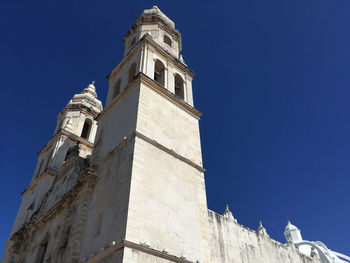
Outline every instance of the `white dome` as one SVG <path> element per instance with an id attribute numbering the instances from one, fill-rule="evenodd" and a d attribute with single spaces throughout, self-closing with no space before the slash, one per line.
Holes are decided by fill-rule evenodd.
<path id="1" fill-rule="evenodd" d="M 83 91 L 82 93 L 88 93 L 92 95 L 93 96 L 95 97 L 93 98 L 97 98 L 97 96 L 96 89 L 94 85 L 95 81 L 91 81 L 93 82 L 87 86 Z"/>
<path id="2" fill-rule="evenodd" d="M 176 29 L 175 28 L 175 23 L 164 14 L 157 6 L 154 6 L 150 9 L 148 9 L 144 10 L 140 17 L 141 19 L 144 17 L 150 17 L 155 16 L 159 18 L 166 24 L 172 28 Z"/>
<path id="3" fill-rule="evenodd" d="M 296 230 L 299 230 L 295 225 L 291 224 L 291 223 L 289 220 L 285 229 L 285 232 Z"/>

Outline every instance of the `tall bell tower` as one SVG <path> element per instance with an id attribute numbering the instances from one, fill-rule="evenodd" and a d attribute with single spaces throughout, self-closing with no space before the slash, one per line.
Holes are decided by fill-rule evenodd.
<path id="1" fill-rule="evenodd" d="M 108 76 L 109 90 L 104 111 L 92 83 L 80 94 L 76 94 L 59 115 L 54 136 L 40 152 L 37 167 L 30 185 L 23 194 L 23 199 L 2 260 L 3 263 L 16 262 L 30 263 L 59 262 L 85 263 L 104 262 L 129 263 L 140 262 L 210 262 L 208 212 L 206 198 L 199 129 L 200 112 L 193 107 L 192 80 L 195 74 L 185 63 L 181 55 L 181 34 L 175 28 L 175 24 L 157 8 L 157 6 L 143 12 L 124 37 L 125 50 L 123 59 Z"/>
<path id="2" fill-rule="evenodd" d="M 198 120 L 202 114 L 193 107 L 192 84 L 194 73 L 185 63 L 181 55 L 181 35 L 175 28 L 175 24 L 155 6 L 143 12 L 124 37 L 125 48 L 124 57 L 117 67 L 108 75 L 109 87 L 105 110 L 97 117 L 98 129 L 92 158 L 99 178 L 93 195 L 81 254 L 86 262 L 98 262 L 104 258 L 108 262 L 208 262 L 208 244 L 207 207 Z M 101 252 L 95 252 L 107 244 L 114 244 Z"/>
<path id="3" fill-rule="evenodd" d="M 44 257 L 44 253 L 40 253 L 41 244 L 36 244 L 36 241 L 41 242 L 43 238 L 42 235 L 49 237 L 49 231 L 46 229 L 56 227 L 54 222 L 57 218 L 57 213 L 53 220 L 45 218 L 50 214 L 49 209 L 59 202 L 57 200 L 66 194 L 70 189 L 63 186 L 57 186 L 61 174 L 66 173 L 63 168 L 69 164 L 68 160 L 73 150 L 79 155 L 72 158 L 71 163 L 76 160 L 82 163 L 82 160 L 88 160 L 91 155 L 95 138 L 97 126 L 96 116 L 103 110 L 101 100 L 98 101 L 94 81 L 79 94 L 74 95 L 57 117 L 57 122 L 53 137 L 48 142 L 38 153 L 38 161 L 29 186 L 22 192 L 22 201 L 12 228 L 9 240 L 6 244 L 6 248 L 1 262 L 49 262 Z M 53 247 L 58 245 L 51 242 L 50 245 Z M 52 203 L 48 205 L 48 201 L 55 199 Z M 56 239 L 58 239 L 58 230 L 56 229 Z M 65 213 L 62 217 L 68 217 Z M 50 239 L 55 240 L 51 235 Z M 62 258 L 55 256 L 60 260 Z M 80 169 L 79 165 L 76 166 Z"/>

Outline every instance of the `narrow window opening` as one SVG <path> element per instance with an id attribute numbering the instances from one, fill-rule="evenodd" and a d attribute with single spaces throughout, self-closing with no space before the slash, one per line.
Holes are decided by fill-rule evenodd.
<path id="1" fill-rule="evenodd" d="M 118 80 L 114 86 L 113 89 L 113 99 L 119 94 L 121 85 L 121 79 L 118 79 Z"/>
<path id="2" fill-rule="evenodd" d="M 96 232 L 95 234 L 96 236 L 100 234 L 101 230 L 103 216 L 103 212 L 102 212 L 98 214 L 97 219 Z"/>
<path id="3" fill-rule="evenodd" d="M 165 68 L 163 64 L 160 60 L 157 59 L 155 62 L 154 71 L 154 80 L 164 86 L 165 84 Z"/>
<path id="4" fill-rule="evenodd" d="M 133 80 L 135 76 L 136 72 L 136 63 L 133 63 L 130 68 L 129 71 L 129 79 L 128 77 L 129 82 Z"/>
<path id="5" fill-rule="evenodd" d="M 48 237 L 45 237 L 44 241 L 42 242 L 41 243 L 38 250 L 37 256 L 35 262 L 36 263 L 43 263 L 45 258 L 46 253 L 49 240 L 48 241 Z"/>
<path id="6" fill-rule="evenodd" d="M 175 95 L 181 98 L 182 99 L 184 99 L 184 82 L 180 75 L 179 74 L 175 74 Z"/>
<path id="7" fill-rule="evenodd" d="M 68 243 L 70 235 L 71 227 L 68 227 L 64 233 L 64 234 L 61 244 L 60 248 L 63 249 L 67 248 Z"/>
<path id="8" fill-rule="evenodd" d="M 90 134 L 91 126 L 92 122 L 91 124 L 91 120 L 87 119 L 86 119 L 84 123 L 81 135 L 81 137 L 88 140 Z"/>
<path id="9" fill-rule="evenodd" d="M 170 38 L 171 37 L 169 37 L 166 35 L 164 35 L 164 40 L 163 38 L 164 43 L 165 43 L 171 47 L 172 46 L 172 42 Z"/>

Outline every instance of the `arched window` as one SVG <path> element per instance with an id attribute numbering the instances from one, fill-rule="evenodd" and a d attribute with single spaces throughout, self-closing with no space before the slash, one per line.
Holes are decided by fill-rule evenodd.
<path id="1" fill-rule="evenodd" d="M 120 90 L 121 83 L 121 79 L 118 79 L 113 88 L 113 99 L 119 94 Z"/>
<path id="2" fill-rule="evenodd" d="M 91 128 L 92 124 L 92 121 L 90 119 L 86 119 L 84 123 L 81 135 L 81 137 L 88 140 L 89 138 Z"/>
<path id="3" fill-rule="evenodd" d="M 155 62 L 154 71 L 154 80 L 164 86 L 165 84 L 165 68 L 163 64 L 160 60 L 157 59 Z"/>
<path id="4" fill-rule="evenodd" d="M 97 221 L 96 232 L 95 234 L 96 236 L 100 234 L 101 230 L 102 221 L 103 217 L 103 212 L 101 212 L 98 214 Z"/>
<path id="5" fill-rule="evenodd" d="M 169 37 L 166 35 L 164 35 L 163 41 L 165 41 L 163 42 L 167 44 L 171 47 L 172 46 L 172 42 L 170 38 L 171 37 Z"/>
<path id="6" fill-rule="evenodd" d="M 136 42 L 136 37 L 135 37 L 131 40 L 130 45 L 130 49 Z"/>
<path id="7" fill-rule="evenodd" d="M 175 74 L 175 95 L 176 95 L 182 99 L 184 99 L 184 82 L 182 78 L 179 74 Z"/>
<path id="8" fill-rule="evenodd" d="M 129 79 L 128 77 L 129 82 L 133 80 L 135 76 L 136 72 L 136 63 L 134 63 L 130 66 L 129 73 Z"/>

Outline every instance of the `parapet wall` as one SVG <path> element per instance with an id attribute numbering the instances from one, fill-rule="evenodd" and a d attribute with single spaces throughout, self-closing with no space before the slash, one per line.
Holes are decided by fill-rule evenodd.
<path id="1" fill-rule="evenodd" d="M 319 263 L 319 261 L 310 257 L 305 256 L 298 251 L 291 247 L 280 243 L 270 238 L 267 234 L 247 228 L 212 211 L 208 210 L 209 224 L 211 235 L 212 237 L 210 242 L 211 256 L 211 262 L 220 263 L 236 262 L 245 263 Z"/>

